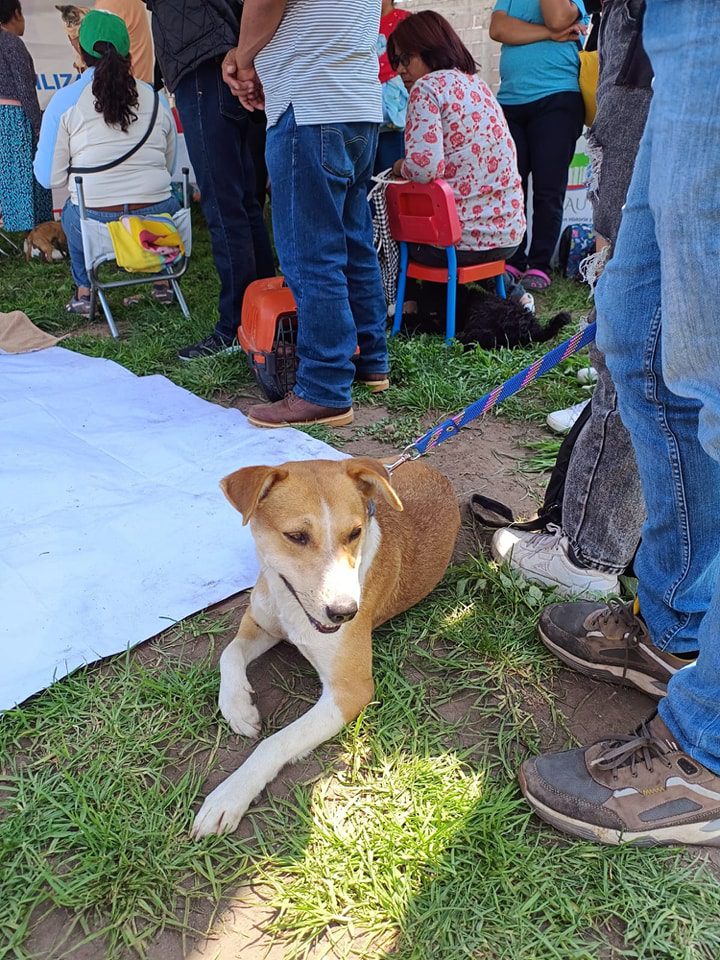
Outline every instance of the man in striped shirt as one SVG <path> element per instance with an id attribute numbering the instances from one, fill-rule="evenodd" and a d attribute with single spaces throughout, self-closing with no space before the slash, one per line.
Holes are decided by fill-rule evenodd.
<path id="1" fill-rule="evenodd" d="M 306 423 L 349 424 L 353 419 L 351 382 L 363 382 L 375 391 L 388 388 L 388 360 L 385 336 L 386 308 L 372 235 L 367 186 L 373 167 L 382 108 L 376 49 L 382 0 L 245 0 L 238 47 L 228 54 L 222 68 L 227 84 L 249 110 L 265 107 L 268 125 L 266 156 L 271 183 L 274 236 L 281 267 L 298 305 L 298 370 L 294 391 L 278 403 L 252 406 L 248 417 L 255 425 L 269 427 Z"/>

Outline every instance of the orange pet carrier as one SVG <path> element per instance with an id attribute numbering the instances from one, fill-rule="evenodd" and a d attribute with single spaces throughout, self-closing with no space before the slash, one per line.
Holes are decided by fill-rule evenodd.
<path id="1" fill-rule="evenodd" d="M 280 400 L 294 387 L 297 363 L 295 347 L 297 327 L 297 308 L 292 294 L 281 276 L 255 281 L 248 286 L 243 299 L 241 324 L 238 330 L 238 342 L 247 355 L 250 366 L 261 389 L 270 401 Z"/>

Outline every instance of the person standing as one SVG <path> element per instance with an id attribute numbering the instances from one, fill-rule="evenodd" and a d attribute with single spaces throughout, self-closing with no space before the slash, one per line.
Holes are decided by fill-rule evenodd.
<path id="1" fill-rule="evenodd" d="M 25 21 L 19 0 L 0 0 L 0 209 L 5 229 L 11 232 L 32 230 L 37 224 L 53 219 L 51 193 L 40 186 L 33 174 L 33 158 L 41 123 L 41 114 L 35 86 L 35 70 L 32 58 L 21 38 L 25 30 Z"/>
<path id="2" fill-rule="evenodd" d="M 294 390 L 278 402 L 250 407 L 249 422 L 265 427 L 314 423 L 349 424 L 353 418 L 351 387 L 354 378 L 378 391 L 388 387 L 388 359 L 385 335 L 386 309 L 377 257 L 372 241 L 372 224 L 366 189 L 373 169 L 382 107 L 376 48 L 381 0 L 246 0 L 238 46 L 225 59 L 224 74 L 231 89 L 250 110 L 265 107 L 268 123 L 266 157 L 271 182 L 274 236 L 282 270 L 298 305 L 297 376 Z M 353 363 L 356 346 L 360 354 Z"/>
<path id="3" fill-rule="evenodd" d="M 587 17 L 583 0 L 496 0 L 490 26 L 491 39 L 501 42 L 500 70 L 501 82 L 497 97 L 503 109 L 517 148 L 518 163 L 527 205 L 528 183 L 531 174 L 533 197 L 531 245 L 527 253 L 525 237 L 507 269 L 529 290 L 539 290 L 550 286 L 550 263 L 560 232 L 569 165 L 584 123 L 584 105 L 579 86 L 579 61 L 578 40 L 585 28 Z"/>
<path id="4" fill-rule="evenodd" d="M 380 80 L 383 100 L 383 123 L 379 131 L 378 144 L 373 173 L 377 174 L 391 168 L 396 161 L 404 156 L 404 132 L 408 99 L 408 93 L 396 70 L 390 64 L 387 51 L 389 37 L 398 25 L 412 14 L 408 11 L 396 8 L 393 0 L 382 0 L 381 16 L 377 48 Z"/>
<path id="5" fill-rule="evenodd" d="M 659 701 L 657 713 L 630 734 L 607 737 L 590 746 L 527 760 L 519 772 L 522 791 L 536 813 L 566 833 L 607 843 L 720 845 L 720 512 L 720 398 L 717 305 L 720 294 L 720 152 L 720 9 L 714 0 L 647 0 L 643 41 L 654 71 L 653 96 L 613 255 L 599 281 L 596 293 L 598 340 L 616 387 L 621 416 L 634 448 L 648 515 L 635 563 L 639 606 L 592 609 L 593 604 L 565 604 L 564 633 L 553 633 L 555 652 L 582 672 L 640 686 Z M 699 263 L 706 265 L 702 285 L 687 282 Z M 540 630 L 548 627 L 544 612 Z"/>
<path id="6" fill-rule="evenodd" d="M 209 228 L 214 261 L 220 278 L 219 317 L 213 333 L 198 342 L 180 350 L 178 356 L 185 361 L 238 349 L 233 343 L 240 320 L 243 297 L 247 286 L 256 279 L 275 275 L 275 266 L 271 246 L 256 193 L 256 176 L 250 149 L 250 115 L 230 92 L 221 77 L 222 58 L 237 43 L 242 5 L 238 0 L 145 0 L 151 12 L 156 55 L 167 87 L 174 95 L 184 132 L 189 155 L 200 188 L 202 209 Z"/>
<path id="7" fill-rule="evenodd" d="M 598 378 L 591 402 L 590 415 L 578 434 L 568 462 L 562 505 L 562 525 L 537 534 L 508 527 L 498 530 L 491 541 L 494 559 L 507 562 L 520 576 L 549 585 L 565 595 L 603 595 L 620 592 L 619 577 L 631 563 L 639 543 L 645 508 L 632 445 L 621 419 L 613 383 L 601 352 L 591 343 L 590 358 Z M 587 138 L 596 172 L 590 192 L 595 232 L 603 246 L 600 261 L 607 262 L 615 244 L 635 160 L 651 100 L 652 69 L 642 44 L 644 0 L 605 0 L 599 42 L 600 66 L 596 118 Z"/>
<path id="8" fill-rule="evenodd" d="M 155 62 L 152 37 L 147 10 L 142 0 L 96 0 L 95 8 L 107 12 L 112 13 L 119 17 L 125 22 L 130 38 L 130 53 L 132 72 L 134 77 L 147 83 L 153 84 Z"/>

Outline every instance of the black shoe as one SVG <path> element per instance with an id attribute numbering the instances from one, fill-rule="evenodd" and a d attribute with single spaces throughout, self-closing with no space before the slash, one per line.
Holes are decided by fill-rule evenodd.
<path id="1" fill-rule="evenodd" d="M 213 333 L 199 342 L 180 350 L 177 355 L 180 360 L 186 361 L 218 355 L 239 352 L 242 348 L 234 341 L 227 341 Z"/>

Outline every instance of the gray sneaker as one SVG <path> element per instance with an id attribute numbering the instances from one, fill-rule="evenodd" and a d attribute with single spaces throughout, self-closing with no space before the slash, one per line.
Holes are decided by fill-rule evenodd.
<path id="1" fill-rule="evenodd" d="M 659 700 L 666 695 L 668 680 L 689 662 L 662 651 L 652 643 L 643 620 L 633 613 L 632 606 L 611 598 L 607 603 L 582 601 L 552 605 L 544 609 L 538 622 L 538 633 L 545 646 L 567 665 L 586 675 L 612 683 L 634 687 Z"/>
<path id="2" fill-rule="evenodd" d="M 656 716 L 632 735 L 603 741 L 588 747 L 541 756 L 525 762 L 517 775 L 523 794 L 537 815 L 557 829 L 572 835 L 609 844 L 629 843 L 640 846 L 682 844 L 720 846 L 720 777 L 705 768 L 681 749 L 660 717 Z"/>

